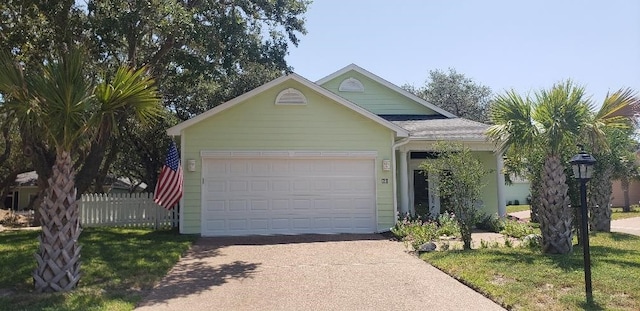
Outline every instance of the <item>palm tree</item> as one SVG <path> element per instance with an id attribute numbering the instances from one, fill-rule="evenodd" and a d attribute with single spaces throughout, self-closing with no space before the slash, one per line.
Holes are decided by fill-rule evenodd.
<path id="1" fill-rule="evenodd" d="M 569 204 L 567 177 L 565 173 L 566 154 L 573 151 L 578 140 L 588 140 L 601 148 L 605 148 L 604 131 L 608 128 L 623 128 L 629 126 L 629 119 L 621 112 L 630 110 L 630 102 L 617 100 L 606 102 L 598 112 L 593 112 L 593 108 L 585 97 L 583 88 L 576 86 L 570 81 L 554 85 L 551 89 L 537 92 L 534 99 L 522 97 L 512 91 L 497 97 L 490 111 L 490 118 L 494 125 L 489 128 L 487 133 L 497 144 L 499 151 L 503 152 L 511 148 L 520 148 L 525 156 L 543 151 L 543 161 L 539 170 L 534 167 L 530 170 L 540 172 L 536 181 L 537 186 L 533 194 L 538 197 L 531 199 L 538 204 L 538 214 L 543 241 L 542 246 L 544 252 L 565 254 L 572 250 L 572 215 Z M 530 161 L 530 165 L 537 165 L 537 161 Z"/>
<path id="2" fill-rule="evenodd" d="M 142 121 L 153 120 L 160 110 L 159 99 L 153 80 L 145 76 L 143 68 L 136 71 L 125 68 L 119 68 L 112 80 L 103 79 L 96 87 L 93 79 L 84 72 L 83 53 L 77 48 L 65 54 L 58 60 L 48 62 L 34 74 L 30 74 L 7 53 L 0 53 L 0 92 L 3 97 L 2 111 L 8 116 L 17 118 L 22 134 L 41 139 L 43 143 L 55 149 L 55 162 L 39 212 L 42 218 L 42 232 L 39 237 L 40 247 L 36 255 L 37 267 L 33 274 L 35 287 L 38 292 L 67 291 L 76 287 L 80 278 L 80 256 L 81 246 L 77 243 L 80 233 L 72 157 L 106 131 L 113 129 L 109 125 L 115 111 L 122 109 L 130 111 L 132 117 Z"/>
<path id="3" fill-rule="evenodd" d="M 572 215 L 569 205 L 568 186 L 566 182 L 565 164 L 561 157 L 563 148 L 574 143 L 575 137 L 579 136 L 583 126 L 588 121 L 589 107 L 584 97 L 584 89 L 573 85 L 571 81 L 554 85 L 549 91 L 545 90 L 536 93 L 535 99 L 521 97 L 513 91 L 497 97 L 490 111 L 490 118 L 494 125 L 489 128 L 487 133 L 498 145 L 499 152 L 503 152 L 512 147 L 524 147 L 524 150 L 536 148 L 544 153 L 542 168 L 540 172 L 540 183 L 538 191 L 539 207 L 538 215 L 542 234 L 542 247 L 544 252 L 565 254 L 572 251 Z"/>
<path id="4" fill-rule="evenodd" d="M 593 117 L 586 128 L 586 132 L 592 152 L 598 161 L 596 165 L 596 169 L 589 185 L 589 192 L 590 226 L 592 230 L 609 232 L 611 223 L 611 211 L 610 207 L 613 177 L 623 175 L 624 166 L 623 159 L 635 144 L 632 138 L 633 133 L 634 113 L 640 105 L 640 101 L 631 89 L 622 89 L 606 96 L 601 108 Z"/>

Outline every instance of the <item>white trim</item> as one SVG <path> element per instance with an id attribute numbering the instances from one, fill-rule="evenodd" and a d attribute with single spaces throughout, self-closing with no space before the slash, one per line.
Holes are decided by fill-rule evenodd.
<path id="1" fill-rule="evenodd" d="M 395 139 L 392 135 L 392 181 L 393 197 L 394 219 L 394 226 L 397 222 L 399 213 L 398 206 L 398 172 L 396 162 L 396 151 L 401 152 L 397 149 L 401 146 L 409 142 L 409 138 L 405 138 L 395 142 Z"/>
<path id="2" fill-rule="evenodd" d="M 185 201 L 184 196 L 185 198 L 185 193 L 184 189 L 186 189 L 184 183 L 184 175 L 183 178 L 183 194 L 179 202 L 180 207 L 179 216 L 179 231 L 180 233 L 184 233 L 184 219 Z M 181 166 L 185 158 L 186 135 L 181 135 L 180 140 L 181 138 L 180 145 L 180 150 Z M 184 173 L 184 168 L 183 170 L 183 175 Z M 201 201 L 202 203 L 202 199 L 201 197 Z"/>
<path id="3" fill-rule="evenodd" d="M 496 168 L 497 182 L 498 216 L 501 217 L 506 217 L 505 187 L 505 181 L 503 169 L 504 169 L 504 162 L 502 153 L 499 152 L 495 154 L 496 156 Z"/>
<path id="4" fill-rule="evenodd" d="M 224 151 L 202 150 L 200 153 L 201 158 L 205 159 L 206 158 L 303 158 L 307 159 L 318 158 L 329 158 L 372 159 L 377 158 L 377 151 L 311 151 L 289 150 L 268 150 L 264 151 L 254 150 L 230 150 Z"/>
<path id="5" fill-rule="evenodd" d="M 298 106 L 307 104 L 307 100 L 302 92 L 294 88 L 288 88 L 281 91 L 277 96 L 275 102 L 276 105 L 283 105 Z"/>
<path id="6" fill-rule="evenodd" d="M 456 118 L 455 115 L 432 104 L 428 102 L 384 79 L 354 64 L 351 64 L 315 82 L 320 86 L 326 82 L 352 70 L 357 72 L 408 98 L 428 108 L 449 118 Z"/>
<path id="7" fill-rule="evenodd" d="M 219 113 L 251 98 L 258 95 L 263 92 L 287 81 L 295 81 L 332 100 L 389 129 L 395 132 L 398 137 L 408 137 L 410 133 L 401 127 L 390 122 L 367 110 L 314 83 L 299 75 L 293 73 L 273 80 L 237 97 L 190 119 L 180 123 L 168 129 L 166 134 L 174 136 L 181 135 L 183 130 L 195 124 Z"/>

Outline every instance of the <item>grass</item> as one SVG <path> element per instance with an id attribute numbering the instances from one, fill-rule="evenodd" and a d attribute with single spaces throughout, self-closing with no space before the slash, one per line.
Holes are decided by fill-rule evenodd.
<path id="1" fill-rule="evenodd" d="M 82 233 L 79 242 L 82 246 L 82 260 L 81 269 L 83 274 L 78 288 L 70 293 L 38 294 L 33 291 L 32 279 L 31 275 L 36 266 L 34 256 L 38 246 L 37 237 L 40 231 L 12 231 L 0 233 L 0 306 L 1 310 L 132 310 L 145 292 L 153 287 L 168 271 L 195 240 L 195 236 L 179 235 L 170 231 L 154 231 L 147 229 L 115 228 L 87 228 Z"/>
<path id="2" fill-rule="evenodd" d="M 612 220 L 631 218 L 636 217 L 640 217 L 640 206 L 636 205 L 633 205 L 630 212 L 623 212 L 621 207 L 613 207 L 612 210 Z"/>
<path id="3" fill-rule="evenodd" d="M 594 305 L 585 304 L 582 248 L 576 247 L 571 255 L 543 255 L 538 251 L 525 248 L 492 248 L 467 251 L 434 252 L 421 255 L 422 259 L 451 275 L 493 300 L 512 310 L 640 310 L 640 242 L 640 237 L 617 233 L 600 233 L 590 238 Z"/>
<path id="4" fill-rule="evenodd" d="M 530 210 L 530 206 L 528 205 L 506 205 L 507 213 L 511 213 L 516 212 Z"/>
<path id="5" fill-rule="evenodd" d="M 612 207 L 612 220 L 631 218 L 636 217 L 640 217 L 640 206 L 636 205 L 631 205 L 631 212 L 623 212 L 621 207 Z M 508 215 L 510 213 L 521 211 L 530 210 L 530 205 L 508 205 L 506 207 Z"/>

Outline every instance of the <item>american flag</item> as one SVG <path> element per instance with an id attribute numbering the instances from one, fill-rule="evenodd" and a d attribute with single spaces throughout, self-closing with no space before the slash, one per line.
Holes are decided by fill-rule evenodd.
<path id="1" fill-rule="evenodd" d="M 154 191 L 154 201 L 161 206 L 167 209 L 173 208 L 183 196 L 183 174 L 177 149 L 175 144 L 173 141 L 169 148 L 165 164 L 160 173 L 159 178 Z"/>

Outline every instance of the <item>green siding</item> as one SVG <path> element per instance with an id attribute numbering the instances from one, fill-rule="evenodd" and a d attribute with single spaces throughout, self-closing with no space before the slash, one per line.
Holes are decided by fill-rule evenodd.
<path id="1" fill-rule="evenodd" d="M 418 114 L 433 115 L 437 115 L 438 113 L 411 99 L 355 71 L 350 71 L 322 84 L 323 87 L 337 94 L 378 115 Z M 339 87 L 344 79 L 354 78 L 359 80 L 364 86 L 364 92 L 347 92 L 339 91 Z"/>
<path id="2" fill-rule="evenodd" d="M 196 160 L 196 172 L 185 172 L 184 181 L 185 191 L 184 196 L 183 233 L 201 233 L 201 164 L 200 150 L 311 150 L 334 151 L 377 151 L 378 155 L 376 159 L 377 179 L 376 188 L 377 194 L 378 230 L 388 230 L 394 223 L 392 183 L 381 184 L 381 178 L 391 179 L 391 173 L 382 171 L 382 160 L 391 158 L 391 152 L 393 131 L 331 100 L 295 81 L 290 80 L 270 89 L 196 124 L 184 129 L 183 162 L 190 158 Z M 308 103 L 303 106 L 290 106 L 274 105 L 275 99 L 279 92 L 290 87 L 296 88 L 306 96 Z"/>

